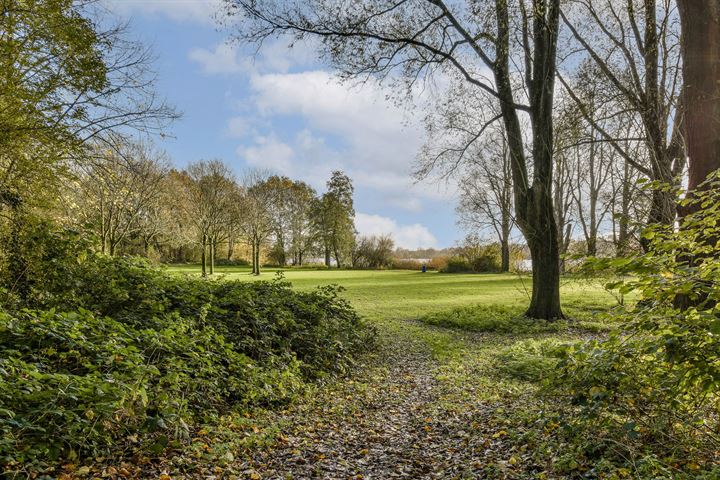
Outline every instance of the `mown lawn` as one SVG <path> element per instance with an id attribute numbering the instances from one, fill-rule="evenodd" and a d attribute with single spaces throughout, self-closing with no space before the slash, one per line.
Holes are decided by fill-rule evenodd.
<path id="1" fill-rule="evenodd" d="M 520 315 L 527 304 L 531 288 L 531 279 L 527 275 L 507 274 L 448 274 L 402 270 L 353 270 L 265 269 L 261 276 L 251 276 L 249 267 L 223 267 L 217 267 L 215 277 L 236 280 L 256 281 L 273 279 L 279 270 L 298 289 L 311 289 L 322 285 L 337 284 L 346 289 L 344 294 L 360 313 L 370 319 L 417 319 L 426 315 L 463 307 L 478 305 L 496 307 L 510 316 Z M 567 316 L 585 318 L 588 313 L 606 309 L 616 303 L 615 298 L 602 288 L 603 281 L 568 277 L 563 280 L 562 296 Z M 195 265 L 173 265 L 166 268 L 173 272 L 199 276 L 199 267 Z"/>
<path id="2" fill-rule="evenodd" d="M 280 431 L 293 439 L 289 444 L 272 447 L 258 455 L 257 478 L 307 478 L 308 472 L 298 465 L 313 465 L 328 452 L 335 452 L 317 464 L 315 474 L 332 479 L 339 465 L 353 474 L 385 478 L 396 473 L 387 465 L 421 465 L 425 474 L 432 471 L 435 478 L 571 478 L 594 467 L 591 461 L 566 448 L 553 432 L 542 427 L 555 405 L 541 402 L 541 384 L 555 370 L 566 345 L 602 336 L 609 326 L 602 313 L 618 303 L 603 287 L 604 279 L 587 279 L 568 276 L 562 280 L 562 301 L 567 320 L 552 322 L 529 320 L 522 316 L 531 288 L 530 277 L 513 274 L 447 274 L 398 270 L 375 271 L 282 269 L 283 277 L 300 290 L 335 283 L 345 288 L 343 294 L 378 330 L 380 345 L 378 353 L 349 378 L 321 386 L 289 409 L 280 419 L 273 411 L 255 420 L 267 431 Z M 273 280 L 278 269 L 268 269 L 259 277 L 253 277 L 247 267 L 219 267 L 214 278 L 246 281 Z M 168 266 L 171 273 L 199 275 L 198 265 Z M 409 434 L 411 447 L 387 451 L 387 445 L 402 444 Z M 358 443 L 357 439 L 373 438 L 383 431 L 378 440 Z M 443 435 L 432 435 L 436 428 Z"/>

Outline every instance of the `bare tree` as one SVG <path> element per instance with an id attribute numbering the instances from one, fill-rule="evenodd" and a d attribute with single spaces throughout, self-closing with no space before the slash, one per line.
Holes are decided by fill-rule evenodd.
<path id="1" fill-rule="evenodd" d="M 512 175 L 510 165 L 510 159 L 506 139 L 501 128 L 495 128 L 492 136 L 488 136 L 477 154 L 478 161 L 467 169 L 459 183 L 460 197 L 457 209 L 460 224 L 466 229 L 472 232 L 492 231 L 496 237 L 501 248 L 501 272 L 508 272 L 510 268 L 510 236 L 514 226 L 513 209 Z"/>
<path id="2" fill-rule="evenodd" d="M 276 230 L 272 207 L 276 201 L 277 189 L 273 188 L 266 173 L 256 170 L 248 172 L 243 182 L 244 190 L 242 207 L 243 217 L 240 227 L 247 242 L 251 247 L 252 257 L 252 274 L 261 275 L 261 250 L 264 244 Z"/>
<path id="3" fill-rule="evenodd" d="M 123 141 L 112 150 L 99 147 L 91 162 L 84 162 L 79 178 L 76 201 L 72 203 L 74 216 L 94 229 L 100 240 L 102 254 L 115 255 L 118 246 L 131 236 L 140 232 L 143 219 L 158 202 L 162 191 L 162 183 L 167 171 L 169 162 L 164 152 L 157 151 L 148 144 Z"/>
<path id="4" fill-rule="evenodd" d="M 607 99 L 619 108 L 614 114 L 626 114 L 628 109 L 636 115 L 643 129 L 641 139 L 648 151 L 648 163 L 640 163 L 625 146 L 625 142 L 603 127 L 594 115 L 596 102 L 589 103 L 578 94 L 578 84 L 582 85 L 588 77 L 580 74 L 575 82 L 561 74 L 559 78 L 563 86 L 573 99 L 587 122 L 599 133 L 602 140 L 610 144 L 624 161 L 652 180 L 675 186 L 685 166 L 681 128 L 683 110 L 678 104 L 681 74 L 679 44 L 679 24 L 673 0 L 632 0 L 622 3 L 611 0 L 572 0 L 561 16 L 572 38 L 565 64 L 571 68 L 589 68 L 592 74 L 600 77 L 607 90 Z M 677 215 L 673 194 L 666 188 L 656 188 L 652 193 L 652 201 L 647 222 L 671 225 Z"/>
<path id="5" fill-rule="evenodd" d="M 559 256 L 552 195 L 553 161 L 553 102 L 560 6 L 560 0 L 472 2 L 447 2 L 443 0 L 369 0 L 339 3 L 331 0 L 313 0 L 305 2 L 288 2 L 272 0 L 226 0 L 229 14 L 241 17 L 241 25 L 236 38 L 260 44 L 269 37 L 288 34 L 298 38 L 314 36 L 321 41 L 321 53 L 347 78 L 389 78 L 398 72 L 411 93 L 414 85 L 441 72 L 458 75 L 479 91 L 488 93 L 498 105 L 501 113 L 487 121 L 502 120 L 507 133 L 514 189 L 516 220 L 528 243 L 533 261 L 533 292 L 527 315 L 534 318 L 554 319 L 562 317 L 559 288 Z M 532 131 L 532 142 L 526 144 L 520 124 L 521 115 L 528 115 Z M 529 171 L 529 156 L 532 160 L 532 177 Z"/>
<path id="6" fill-rule="evenodd" d="M 193 162 L 189 165 L 182 176 L 183 198 L 178 204 L 186 221 L 193 226 L 194 240 L 201 248 L 201 271 L 203 276 L 208 275 L 208 255 L 209 257 L 209 273 L 214 274 L 215 252 L 219 237 L 233 212 L 236 187 L 234 177 L 229 167 L 219 160 Z"/>

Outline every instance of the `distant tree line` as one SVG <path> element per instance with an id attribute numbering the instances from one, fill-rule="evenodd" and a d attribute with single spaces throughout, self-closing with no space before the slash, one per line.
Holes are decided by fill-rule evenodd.
<path id="1" fill-rule="evenodd" d="M 259 275 L 262 263 L 302 266 L 313 258 L 321 258 L 326 266 L 353 266 L 367 255 L 366 249 L 357 247 L 354 223 L 353 186 L 350 177 L 336 170 L 327 183 L 327 191 L 320 195 L 305 182 L 256 170 L 249 171 L 239 181 L 228 165 L 219 160 L 198 161 L 181 170 L 172 168 L 166 155 L 146 144 L 127 141 L 112 149 L 95 148 L 96 161 L 83 163 L 64 187 L 61 217 L 66 226 L 91 233 L 100 251 L 108 255 L 131 254 L 150 256 L 168 262 L 199 261 L 202 275 L 213 275 L 218 259 L 229 261 L 244 260 L 251 264 L 253 273 Z M 374 240 L 359 238 L 359 246 Z"/>

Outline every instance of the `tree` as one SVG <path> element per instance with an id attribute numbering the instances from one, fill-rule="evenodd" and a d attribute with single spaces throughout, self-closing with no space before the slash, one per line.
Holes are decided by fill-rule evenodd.
<path id="1" fill-rule="evenodd" d="M 688 159 L 688 188 L 691 192 L 699 188 L 712 172 L 720 167 L 720 1 L 710 0 L 700 2 L 689 0 L 678 0 L 678 4 L 682 27 L 682 55 L 684 70 L 683 98 L 684 108 L 684 129 Z"/>
<path id="2" fill-rule="evenodd" d="M 232 173 L 229 168 L 220 160 L 194 162 L 188 166 L 182 176 L 183 198 L 179 205 L 186 220 L 193 226 L 194 240 L 201 248 L 201 271 L 203 276 L 208 275 L 208 255 L 209 257 L 209 274 L 214 274 L 214 264 L 217 244 L 224 229 L 233 213 L 233 208 L 236 198 L 235 194 L 237 186 Z"/>
<path id="3" fill-rule="evenodd" d="M 325 264 L 329 267 L 331 254 L 335 259 L 337 267 L 341 268 L 344 260 L 349 257 L 355 237 L 353 195 L 354 189 L 351 179 L 341 171 L 334 171 L 327 183 L 327 190 L 315 204 L 313 214 L 315 227 L 322 242 L 325 256 Z"/>
<path id="4" fill-rule="evenodd" d="M 150 210 L 156 207 L 162 192 L 162 184 L 168 169 L 168 161 L 165 153 L 156 151 L 149 145 L 137 142 L 132 143 L 124 141 L 113 149 L 99 147 L 94 159 L 80 166 L 87 171 L 79 173 L 78 190 L 75 194 L 71 215 L 94 230 L 99 239 L 102 253 L 114 256 L 119 245 L 133 235 L 140 232 L 142 219 L 149 220 Z"/>
<path id="5" fill-rule="evenodd" d="M 269 37 L 288 34 L 298 38 L 314 36 L 320 40 L 321 54 L 347 78 L 389 78 L 396 72 L 406 81 L 407 91 L 411 93 L 414 85 L 441 72 L 461 77 L 478 91 L 486 92 L 499 106 L 500 114 L 488 119 L 488 124 L 501 119 L 507 132 L 514 189 L 516 220 L 528 243 L 533 262 L 533 291 L 527 315 L 534 318 L 561 318 L 559 255 L 552 196 L 553 160 L 553 102 L 560 6 L 559 0 L 474 2 L 447 2 L 442 0 L 367 0 L 340 5 L 331 0 L 313 0 L 305 2 L 283 2 L 275 0 L 226 0 L 229 15 L 241 16 L 240 39 L 260 44 Z M 528 114 L 532 131 L 531 140 L 526 142 L 521 127 L 520 116 Z M 528 151 L 532 159 L 532 178 L 529 173 Z M 474 137 L 482 135 L 482 128 Z"/>
<path id="6" fill-rule="evenodd" d="M 352 268 L 373 268 L 377 269 L 386 267 L 390 265 L 392 261 L 392 256 L 394 249 L 394 240 L 388 235 L 383 235 L 377 236 L 358 236 L 354 241 L 350 256 Z"/>
<path id="7" fill-rule="evenodd" d="M 315 241 L 312 225 L 312 206 L 317 194 L 314 189 L 304 182 L 300 181 L 294 181 L 292 188 L 292 193 L 289 200 L 289 211 L 290 219 L 288 227 L 288 231 L 290 238 L 290 249 L 292 257 L 292 261 L 294 265 L 302 265 L 305 254 L 313 248 Z"/>
<path id="8" fill-rule="evenodd" d="M 463 176 L 459 183 L 460 197 L 457 211 L 461 225 L 472 232 L 479 232 L 489 229 L 494 233 L 501 247 L 501 272 L 510 272 L 510 235 L 514 226 L 513 207 L 512 176 L 508 148 L 502 129 L 498 128 L 482 145 L 477 155 L 477 163 L 473 164 Z"/>
<path id="9" fill-rule="evenodd" d="M 51 188 L 57 186 L 65 171 L 66 161 L 74 156 L 82 159 L 85 154 L 81 146 L 89 141 L 105 143 L 108 148 L 114 148 L 118 143 L 116 137 L 133 129 L 145 132 L 157 132 L 179 115 L 157 98 L 154 89 L 154 77 L 149 68 L 152 57 L 147 49 L 136 43 L 126 40 L 124 26 L 100 27 L 109 23 L 96 21 L 96 2 L 92 0 L 37 0 L 30 2 L 15 0 L 3 0 L 0 19 L 0 132 L 0 189 L 16 193 L 25 192 L 34 185 L 43 188 L 32 195 L 48 199 L 55 193 Z"/>
<path id="10" fill-rule="evenodd" d="M 243 219 L 240 225 L 247 242 L 251 246 L 252 264 L 252 275 L 261 275 L 261 250 L 264 243 L 268 240 L 275 230 L 275 224 L 272 207 L 276 201 L 277 189 L 273 188 L 273 183 L 264 172 L 254 170 L 248 173 L 244 181 L 244 193 L 242 199 L 242 209 Z"/>
<path id="11" fill-rule="evenodd" d="M 93 0 L 4 0 L 0 6 L 0 219 L 5 230 L 2 240 L 6 261 L 18 285 L 26 283 L 22 255 L 15 245 L 29 223 L 23 218 L 37 207 L 45 207 L 54 203 L 69 171 L 68 160 L 85 158 L 87 142 L 101 142 L 112 148 L 114 137 L 132 131 L 157 132 L 177 117 L 176 113 L 157 97 L 154 90 L 154 76 L 149 68 L 151 57 L 148 50 L 137 43 L 126 41 L 124 27 L 109 26 L 108 22 L 94 19 L 97 2 Z"/>
<path id="12" fill-rule="evenodd" d="M 587 255 L 594 257 L 597 253 L 597 247 L 600 230 L 612 206 L 608 192 L 612 166 L 616 161 L 617 154 L 592 126 L 584 121 L 571 99 L 561 111 L 559 123 L 562 134 L 558 136 L 556 147 L 557 156 L 565 159 L 567 175 L 567 197 L 574 206 L 573 210 L 584 237 Z M 583 99 L 592 107 L 591 117 L 593 121 L 602 122 L 599 118 L 605 115 L 607 108 L 605 102 L 594 102 L 595 86 L 591 79 L 579 88 Z M 604 123 L 606 130 L 615 132 L 617 128 Z M 569 230 L 566 245 L 570 242 Z"/>
<path id="13" fill-rule="evenodd" d="M 601 78 L 606 93 L 605 100 L 619 108 L 611 115 L 622 115 L 629 110 L 634 112 L 642 127 L 642 134 L 634 140 L 643 142 L 649 154 L 649 164 L 640 163 L 625 146 L 625 142 L 603 127 L 602 123 L 595 117 L 597 102 L 584 100 L 576 91 L 587 82 L 589 76 L 580 74 L 575 85 L 563 75 L 558 76 L 562 85 L 573 99 L 586 120 L 600 135 L 603 141 L 609 143 L 626 162 L 650 179 L 665 185 L 677 185 L 685 165 L 681 131 L 683 108 L 677 103 L 681 76 L 677 17 L 671 0 L 630 0 L 621 5 L 611 0 L 580 0 L 569 3 L 568 12 L 562 14 L 563 23 L 567 26 L 575 42 L 570 47 L 566 64 L 590 70 L 592 76 Z M 676 218 L 676 206 L 670 189 L 661 186 L 654 189 L 647 223 L 671 225 Z"/>

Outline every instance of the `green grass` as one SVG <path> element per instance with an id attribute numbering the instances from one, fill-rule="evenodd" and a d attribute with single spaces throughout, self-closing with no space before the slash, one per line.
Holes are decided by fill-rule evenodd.
<path id="1" fill-rule="evenodd" d="M 565 351 L 564 346 L 600 335 L 609 328 L 602 313 L 617 304 L 615 298 L 603 288 L 604 279 L 584 279 L 567 277 L 562 280 L 561 297 L 567 320 L 552 322 L 537 321 L 523 317 L 532 286 L 530 277 L 511 274 L 446 274 L 398 270 L 375 271 L 282 269 L 284 277 L 299 289 L 311 289 L 321 285 L 336 284 L 345 288 L 344 295 L 360 313 L 378 328 L 382 348 L 410 350 L 419 348 L 433 357 L 432 373 L 438 383 L 434 400 L 425 406 L 433 417 L 455 416 L 470 411 L 483 412 L 482 423 L 487 429 L 507 435 L 508 446 L 498 447 L 509 455 L 525 443 L 524 436 L 543 416 L 547 405 L 541 401 L 541 384 L 557 366 Z M 268 269 L 259 277 L 253 277 L 247 267 L 219 267 L 217 278 L 252 281 L 273 279 L 277 269 Z M 534 461 L 544 465 L 547 451 L 563 451 L 565 446 L 555 444 L 554 436 L 541 433 L 538 437 L 545 446 L 528 451 Z M 170 272 L 198 275 L 198 266 L 170 266 Z M 540 478 L 529 473 L 516 478 Z M 384 354 L 393 350 L 380 350 L 380 365 Z"/>
<path id="2" fill-rule="evenodd" d="M 417 319 L 469 307 L 487 309 L 484 314 L 475 316 L 487 319 L 498 318 L 500 322 L 520 316 L 529 302 L 531 278 L 512 274 L 443 274 L 435 272 L 424 273 L 406 270 L 385 270 L 379 271 L 363 270 L 266 269 L 260 277 L 251 276 L 249 267 L 217 267 L 215 276 L 228 279 L 252 281 L 272 279 L 278 270 L 298 289 L 311 289 L 321 285 L 338 284 L 346 289 L 344 295 L 365 317 L 376 320 L 399 319 Z M 563 280 L 562 294 L 565 311 L 572 318 L 577 317 L 586 320 L 593 312 L 605 310 L 614 304 L 614 298 L 603 289 L 599 280 L 591 282 L 569 278 Z M 453 325 L 451 317 L 444 326 L 453 326 L 473 330 L 472 320 L 466 315 L 457 315 L 459 321 Z M 199 267 L 195 265 L 168 266 L 171 272 L 199 275 Z M 439 320 L 430 323 L 442 324 Z"/>

